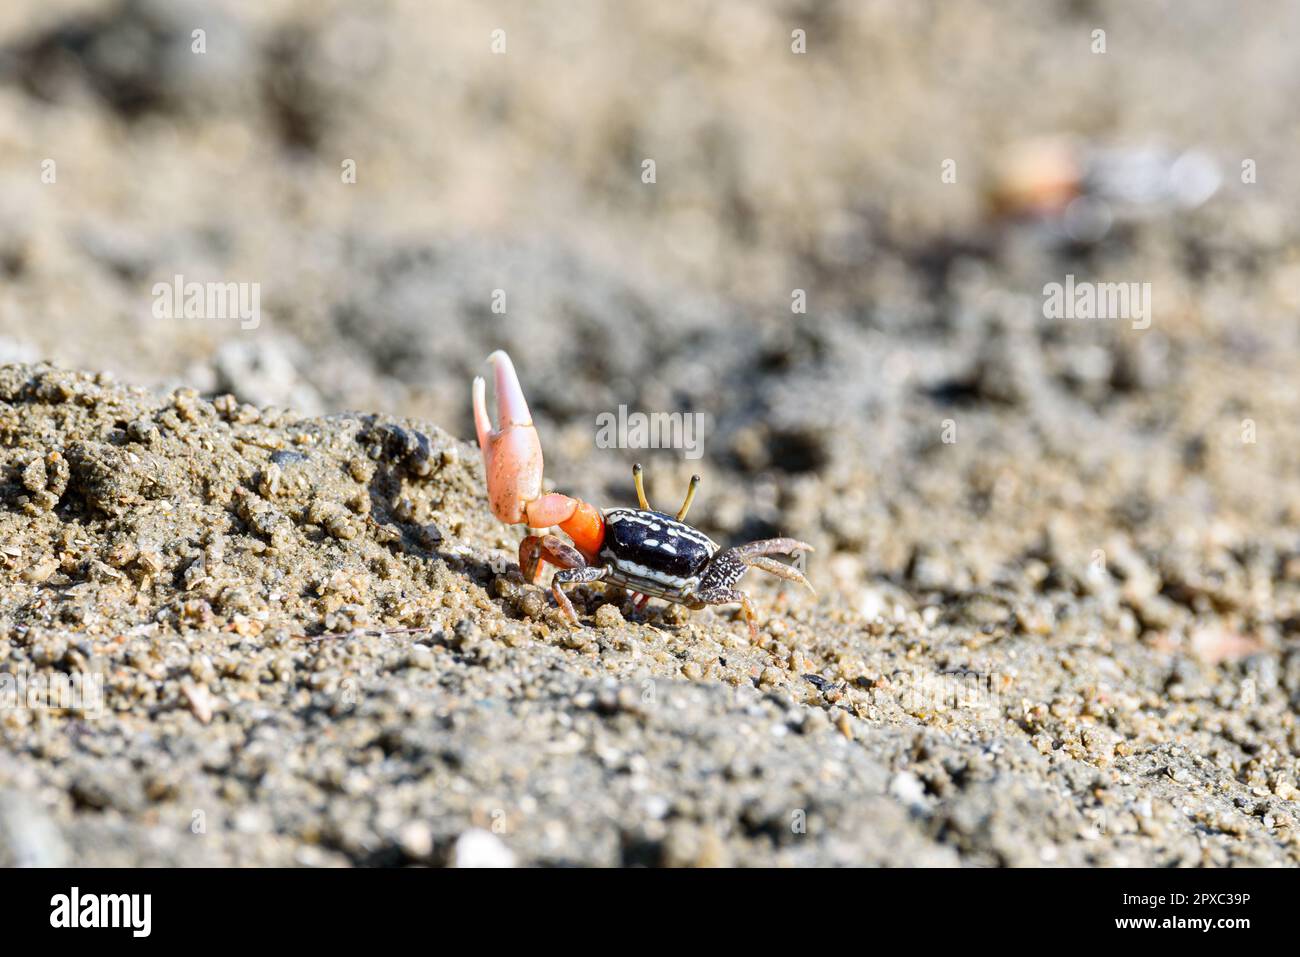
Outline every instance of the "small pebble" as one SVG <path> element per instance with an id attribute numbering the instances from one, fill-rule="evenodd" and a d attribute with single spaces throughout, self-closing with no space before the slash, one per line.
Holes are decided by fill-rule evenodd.
<path id="1" fill-rule="evenodd" d="M 453 866 L 457 868 L 510 868 L 515 866 L 515 856 L 497 836 L 488 831 L 480 829 L 470 829 L 460 835 L 455 844 L 453 855 Z"/>

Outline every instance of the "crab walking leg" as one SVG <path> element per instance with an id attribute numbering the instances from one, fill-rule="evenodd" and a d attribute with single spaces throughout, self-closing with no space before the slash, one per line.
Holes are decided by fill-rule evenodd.
<path id="1" fill-rule="evenodd" d="M 606 575 L 607 569 L 602 566 L 589 566 L 581 553 L 575 548 L 554 535 L 527 536 L 520 545 L 520 566 L 526 579 L 535 582 L 542 558 L 561 569 L 554 576 L 552 582 L 552 592 L 561 611 L 573 624 L 578 624 L 578 617 L 570 600 L 560 587 L 564 584 L 598 581 Z"/>
<path id="2" fill-rule="evenodd" d="M 715 555 L 709 568 L 694 596 L 700 605 L 726 604 L 739 602 L 749 627 L 752 640 L 758 638 L 753 607 L 747 595 L 734 586 L 750 567 L 758 567 L 787 579 L 811 586 L 798 570 L 765 557 L 771 554 L 787 554 L 814 550 L 810 545 L 791 538 L 778 538 L 758 541 L 724 550 Z"/>
<path id="3" fill-rule="evenodd" d="M 756 621 L 756 615 L 751 600 L 743 591 L 729 586 L 715 586 L 707 588 L 702 587 L 694 594 L 698 602 L 691 607 L 702 607 L 706 605 L 718 605 L 739 603 L 750 633 L 751 641 L 756 641 L 758 636 Z"/>
<path id="4" fill-rule="evenodd" d="M 798 583 L 808 588 L 811 593 L 816 594 L 815 590 L 812 585 L 798 569 L 770 558 L 762 557 L 751 557 L 745 561 L 749 566 L 761 569 L 784 579 Z"/>
<path id="5" fill-rule="evenodd" d="M 602 566 L 584 566 L 580 568 L 568 569 L 562 569 L 553 576 L 552 588 L 553 594 L 564 613 L 573 624 L 578 624 L 579 620 L 571 602 L 562 590 L 561 585 L 573 583 L 587 583 L 597 581 L 605 577 L 608 569 Z"/>
<path id="6" fill-rule="evenodd" d="M 799 552 L 812 552 L 816 550 L 810 545 L 792 538 L 776 538 L 751 542 L 728 550 L 742 561 L 753 556 L 762 556 L 776 554 L 792 555 Z"/>

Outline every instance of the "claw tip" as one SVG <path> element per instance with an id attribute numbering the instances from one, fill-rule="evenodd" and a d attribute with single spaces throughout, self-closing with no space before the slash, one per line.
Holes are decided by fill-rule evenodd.
<path id="1" fill-rule="evenodd" d="M 503 430 L 510 426 L 531 426 L 531 417 L 528 406 L 511 359 L 504 350 L 495 350 L 487 358 L 488 363 L 493 366 L 497 399 L 498 419 L 498 429 Z"/>

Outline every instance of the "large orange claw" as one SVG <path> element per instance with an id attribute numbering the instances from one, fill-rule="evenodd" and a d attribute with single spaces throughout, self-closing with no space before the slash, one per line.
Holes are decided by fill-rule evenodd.
<path id="1" fill-rule="evenodd" d="M 503 522 L 517 524 L 527 521 L 527 505 L 541 497 L 543 470 L 542 449 L 520 384 L 511 360 L 505 352 L 497 350 L 487 358 L 494 368 L 499 425 L 494 430 L 486 408 L 485 383 L 481 376 L 473 380 L 472 399 L 477 437 L 484 460 L 489 499 L 494 514 Z"/>
<path id="2" fill-rule="evenodd" d="M 481 377 L 474 378 L 472 396 L 476 431 L 485 466 L 490 504 L 495 515 L 508 524 L 525 524 L 532 528 L 560 527 L 589 562 L 595 562 L 604 538 L 605 526 L 600 510 L 585 502 L 559 493 L 541 494 L 543 475 L 543 457 L 539 439 L 512 362 L 506 353 L 498 350 L 488 357 L 494 368 L 499 422 L 495 430 L 486 409 L 485 382 Z"/>

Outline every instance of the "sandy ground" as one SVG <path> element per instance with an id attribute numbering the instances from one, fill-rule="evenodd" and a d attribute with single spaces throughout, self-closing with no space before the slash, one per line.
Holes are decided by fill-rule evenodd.
<path id="1" fill-rule="evenodd" d="M 0 354 L 0 798 L 0 862 L 110 864 L 554 864 L 1225 865 L 1299 862 L 1300 650 L 1300 250 L 1294 109 L 1278 91 L 1300 78 L 1286 39 L 1298 11 L 1245 4 L 1225 23 L 1216 4 L 1070 4 L 1051 19 L 1042 4 L 702 4 L 613 14 L 601 4 L 300 3 L 20 3 L 0 12 Z M 519 536 L 488 511 L 468 410 L 469 379 L 498 346 L 511 350 L 538 417 L 552 486 L 605 506 L 633 504 L 630 464 L 645 462 L 651 501 L 674 509 L 693 471 L 705 480 L 691 520 L 727 545 L 783 533 L 816 546 L 805 567 L 817 597 L 752 571 L 759 639 L 727 608 L 690 613 L 595 586 L 576 588 L 577 629 L 513 565 Z M 1199 204 L 1120 194 L 1112 171 L 1086 188 L 1113 221 L 1105 232 L 1056 213 L 1015 217 L 993 200 L 1017 142 L 1065 133 L 1075 157 L 1195 150 L 1220 174 L 1213 197 Z M 261 320 L 157 318 L 152 289 L 175 277 L 260 284 Z M 596 417 L 619 409 L 703 414 L 703 452 L 596 447 Z M 1079 281 L 1151 283 L 1150 323 L 1045 317 L 1044 284 Z M 78 676 L 103 695 L 73 708 L 28 707 L 4 694 Z M 808 53 L 790 53 L 794 28 L 807 31 Z"/>

